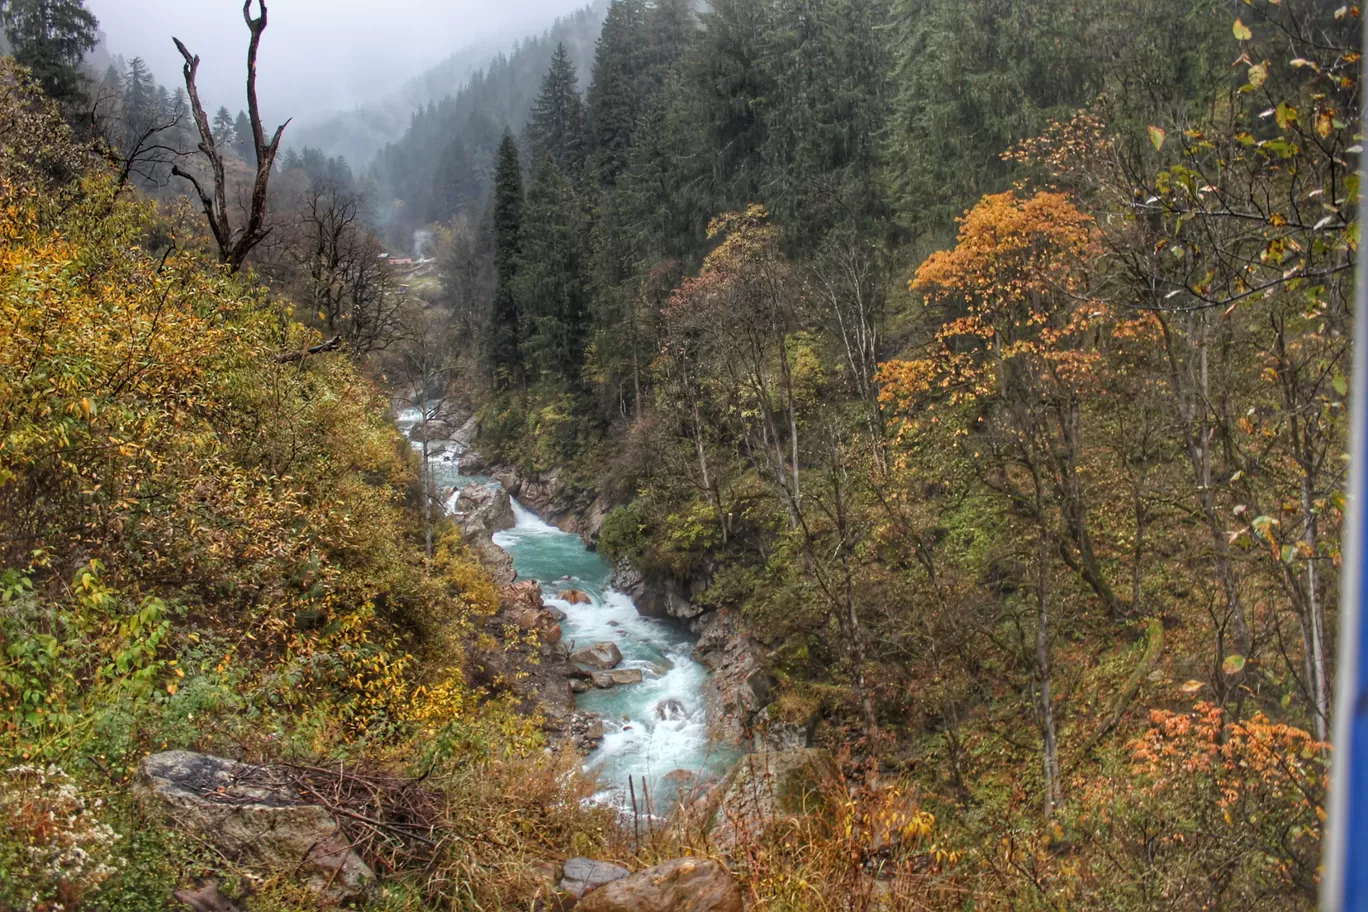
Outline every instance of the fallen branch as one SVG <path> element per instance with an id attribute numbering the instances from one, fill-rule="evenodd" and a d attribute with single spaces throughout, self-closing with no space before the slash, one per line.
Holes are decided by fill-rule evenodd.
<path id="1" fill-rule="evenodd" d="M 1070 772 L 1083 762 L 1104 738 L 1119 725 L 1126 711 L 1136 695 L 1144 680 L 1158 662 L 1164 646 L 1164 636 L 1162 620 L 1152 617 L 1147 622 L 1145 651 L 1140 663 L 1131 674 L 1113 704 L 1110 714 L 1102 727 L 1090 737 L 1078 754 L 1077 758 L 1070 768 Z"/>
<path id="2" fill-rule="evenodd" d="M 326 341 L 302 351 L 288 352 L 276 355 L 274 360 L 280 364 L 300 362 L 306 357 L 339 350 L 343 344 L 342 336 L 338 335 Z"/>

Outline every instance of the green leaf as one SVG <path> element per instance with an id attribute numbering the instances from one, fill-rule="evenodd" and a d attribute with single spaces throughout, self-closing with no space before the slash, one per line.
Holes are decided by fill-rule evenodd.
<path id="1" fill-rule="evenodd" d="M 1229 675 L 1233 675 L 1238 673 L 1244 669 L 1247 660 L 1244 656 L 1236 654 L 1232 654 L 1225 659 L 1222 664 L 1222 669 L 1225 674 Z"/>
<path id="2" fill-rule="evenodd" d="M 1166 131 L 1156 126 L 1149 126 L 1148 131 L 1150 140 L 1156 151 L 1161 150 L 1166 139 Z"/>
<path id="3" fill-rule="evenodd" d="M 1348 395 L 1348 387 L 1347 380 L 1341 375 L 1336 375 L 1332 381 L 1332 385 L 1336 393 L 1341 396 Z"/>
<path id="4" fill-rule="evenodd" d="M 1249 41 L 1252 37 L 1252 33 L 1248 27 L 1244 24 L 1240 18 L 1236 18 L 1232 28 L 1234 36 L 1241 41 Z"/>

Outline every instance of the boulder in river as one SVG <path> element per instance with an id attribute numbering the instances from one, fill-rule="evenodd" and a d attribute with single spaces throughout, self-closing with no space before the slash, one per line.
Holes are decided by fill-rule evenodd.
<path id="1" fill-rule="evenodd" d="M 617 645 L 610 641 L 603 641 L 573 651 L 568 658 L 571 662 L 602 670 L 612 669 L 621 663 L 623 657 Z"/>
<path id="2" fill-rule="evenodd" d="M 630 872 L 626 868 L 606 862 L 576 856 L 566 861 L 562 869 L 560 889 L 578 900 L 593 890 L 629 876 Z"/>
<path id="3" fill-rule="evenodd" d="M 626 668 L 592 673 L 591 679 L 595 687 L 602 689 L 609 689 L 616 686 L 638 684 L 643 681 L 643 671 L 638 668 Z"/>
<path id="4" fill-rule="evenodd" d="M 580 912 L 743 912 L 743 899 L 740 887 L 725 867 L 713 860 L 701 858 L 681 858 L 617 879 L 589 893 L 580 902 L 576 909 Z"/>
<path id="5" fill-rule="evenodd" d="M 450 438 L 452 442 L 463 448 L 468 447 L 478 435 L 480 427 L 479 417 L 472 415 L 461 427 L 452 432 Z"/>
<path id="6" fill-rule="evenodd" d="M 670 698 L 662 701 L 655 706 L 655 713 L 658 719 L 666 721 L 679 721 L 687 718 L 688 714 L 683 704 L 677 699 Z"/>
<path id="7" fill-rule="evenodd" d="M 567 602 L 572 605 L 585 605 L 592 604 L 592 599 L 586 592 L 576 589 L 569 589 L 562 591 L 559 595 L 560 599 Z"/>
<path id="8" fill-rule="evenodd" d="M 269 768 L 186 751 L 167 751 L 145 757 L 140 768 L 141 787 L 164 806 L 174 823 L 228 857 L 289 877 L 301 877 L 313 891 L 335 903 L 361 897 L 376 875 L 354 851 L 335 818 L 322 806 L 305 802 Z"/>

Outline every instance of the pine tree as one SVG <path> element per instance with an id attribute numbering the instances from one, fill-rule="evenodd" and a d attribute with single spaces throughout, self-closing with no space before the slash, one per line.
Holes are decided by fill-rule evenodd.
<path id="1" fill-rule="evenodd" d="M 575 68 L 563 43 L 557 46 L 550 66 L 542 82 L 540 92 L 533 106 L 528 127 L 529 147 L 533 162 L 539 163 L 544 157 L 551 157 L 561 171 L 568 174 L 578 174 L 583 160 L 583 104 L 578 89 L 578 81 Z"/>
<path id="2" fill-rule="evenodd" d="M 714 197 L 713 212 L 741 208 L 761 198 L 760 189 L 764 183 L 765 103 L 779 92 L 764 64 L 771 12 L 769 0 L 714 0 L 701 18 L 704 29 L 688 61 L 689 92 L 677 100 L 696 107 L 690 118 L 696 125 L 695 147 L 687 152 L 707 164 Z"/>
<path id="3" fill-rule="evenodd" d="M 430 221 L 445 223 L 466 209 L 477 192 L 469 154 L 464 143 L 458 138 L 447 145 L 439 162 L 431 203 Z"/>
<path id="4" fill-rule="evenodd" d="M 633 132 L 649 99 L 643 96 L 642 78 L 647 58 L 646 9 L 643 0 L 612 0 L 597 47 L 591 83 L 587 95 L 587 108 L 589 155 L 599 179 L 604 185 L 612 185 L 627 165 Z"/>
<path id="5" fill-rule="evenodd" d="M 524 363 L 545 377 L 577 386 L 580 378 L 587 324 L 587 297 L 582 275 L 584 228 L 573 184 L 551 156 L 546 156 L 538 167 L 524 205 L 514 288 L 527 332 L 523 344 Z"/>
<path id="6" fill-rule="evenodd" d="M 129 135 L 136 136 L 141 134 L 152 127 L 157 118 L 155 94 L 155 83 L 147 66 L 141 57 L 134 57 L 129 61 L 127 71 L 123 79 L 123 111 L 125 128 Z"/>
<path id="7" fill-rule="evenodd" d="M 221 106 L 215 114 L 212 124 L 212 130 L 215 143 L 221 147 L 230 145 L 233 141 L 235 132 L 235 120 L 226 106 Z"/>
<path id="8" fill-rule="evenodd" d="M 78 98 L 82 92 L 82 78 L 78 69 L 86 54 L 97 44 L 98 19 L 84 7 L 83 0 L 9 0 L 0 6 L 0 17 L 3 21 L 4 30 L 18 62 L 29 68 L 50 98 L 66 101 Z"/>
<path id="9" fill-rule="evenodd" d="M 239 157 L 244 161 L 251 163 L 255 163 L 256 152 L 255 143 L 250 121 L 245 111 L 240 110 L 234 121 L 233 128 L 233 147 Z"/>
<path id="10" fill-rule="evenodd" d="M 890 54 L 885 45 L 887 31 L 877 27 L 890 16 L 889 0 L 778 0 L 765 64 L 773 84 L 783 88 L 766 106 L 763 156 L 767 170 L 765 202 L 787 231 L 791 245 L 810 253 L 833 226 L 867 227 L 887 210 L 875 172 L 879 159 L 879 137 L 886 119 Z"/>
<path id="11" fill-rule="evenodd" d="M 517 145 L 511 134 L 505 133 L 499 149 L 495 177 L 493 207 L 493 233 L 496 280 L 489 347 L 489 364 L 496 383 L 506 386 L 521 376 L 521 321 L 514 287 L 518 262 L 523 220 L 524 196 L 521 159 Z"/>
<path id="12" fill-rule="evenodd" d="M 642 78 L 646 87 L 646 94 L 653 100 L 664 90 L 669 74 L 678 60 L 686 54 L 698 32 L 698 27 L 692 0 L 656 0 L 647 13 L 647 59 Z"/>

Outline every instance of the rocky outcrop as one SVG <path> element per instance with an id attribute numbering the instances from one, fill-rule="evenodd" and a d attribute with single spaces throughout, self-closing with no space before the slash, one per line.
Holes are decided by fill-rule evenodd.
<path id="1" fill-rule="evenodd" d="M 777 751 L 781 752 L 801 750 L 810 747 L 820 715 L 815 709 L 796 721 L 780 718 L 771 704 L 753 715 L 751 723 L 753 746 L 756 751 Z"/>
<path id="2" fill-rule="evenodd" d="M 588 893 L 575 908 L 580 912 L 743 912 L 743 897 L 740 887 L 724 866 L 710 859 L 696 858 L 681 858 L 617 879 Z"/>
<path id="3" fill-rule="evenodd" d="M 562 641 L 563 634 L 560 625 L 560 613 L 544 604 L 539 585 L 532 581 L 505 586 L 500 593 L 500 610 L 495 619 L 506 625 L 510 624 L 537 634 L 539 643 L 548 646 L 554 646 Z"/>
<path id="4" fill-rule="evenodd" d="M 587 493 L 573 488 L 565 482 L 559 469 L 540 477 L 528 477 L 516 468 L 505 466 L 492 469 L 491 474 L 514 498 L 545 521 L 567 532 L 578 534 L 591 543 L 594 538 L 587 533 L 585 520 L 595 499 Z"/>
<path id="5" fill-rule="evenodd" d="M 762 838 L 770 828 L 783 819 L 800 817 L 820 809 L 828 786 L 836 778 L 836 766 L 830 754 L 823 750 L 808 749 L 788 752 L 758 752 L 742 758 L 709 800 L 716 806 L 701 809 L 707 818 L 706 828 L 709 845 L 725 854 Z"/>
<path id="6" fill-rule="evenodd" d="M 500 610 L 486 621 L 486 630 L 495 641 L 494 647 L 475 655 L 475 683 L 514 694 L 528 713 L 538 712 L 543 718 L 543 726 L 553 747 L 567 745 L 583 752 L 593 748 L 603 736 L 601 726 L 594 732 L 595 715 L 575 713 L 574 694 L 592 688 L 590 672 L 571 662 L 559 622 L 559 611 L 544 604 L 539 585 L 530 581 L 503 587 L 500 594 Z"/>
<path id="7" fill-rule="evenodd" d="M 462 489 L 456 501 L 453 516 L 461 531 L 463 540 L 489 570 L 496 584 L 507 585 L 516 578 L 512 557 L 493 542 L 492 537 L 497 532 L 512 528 L 516 522 L 508 493 L 499 487 L 471 484 Z"/>
<path id="8" fill-rule="evenodd" d="M 146 756 L 140 767 L 140 787 L 166 810 L 174 823 L 234 861 L 257 866 L 272 873 L 301 878 L 311 889 L 332 902 L 343 902 L 361 897 L 374 879 L 374 873 L 353 850 L 335 818 L 322 806 L 305 802 L 268 768 L 186 751 L 170 751 Z"/>
<path id="9" fill-rule="evenodd" d="M 684 581 L 658 574 L 644 573 L 636 568 L 625 558 L 620 558 L 614 563 L 610 586 L 630 596 L 642 616 L 678 621 L 696 633 L 702 632 L 710 617 L 706 608 L 697 603 L 698 598 L 711 582 L 705 578 Z"/>
<path id="10" fill-rule="evenodd" d="M 617 645 L 610 641 L 603 641 L 576 650 L 570 653 L 569 660 L 574 663 L 598 670 L 605 670 L 614 668 L 622 662 L 623 656 Z"/>
<path id="11" fill-rule="evenodd" d="M 763 650 L 759 643 L 746 634 L 734 612 L 723 610 L 712 615 L 694 650 L 694 658 L 710 670 L 711 675 L 703 687 L 702 694 L 710 728 L 714 737 L 727 744 L 742 744 L 750 740 L 754 733 L 754 715 L 770 703 L 773 681 L 762 663 Z"/>
<path id="12" fill-rule="evenodd" d="M 499 486 L 471 484 L 462 489 L 456 503 L 456 518 L 465 535 L 480 534 L 490 538 L 497 532 L 513 528 L 516 523 L 509 494 Z"/>

